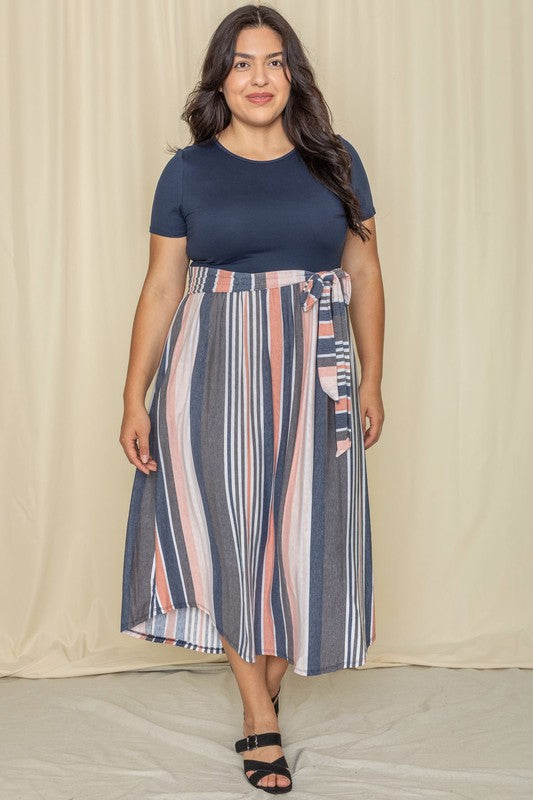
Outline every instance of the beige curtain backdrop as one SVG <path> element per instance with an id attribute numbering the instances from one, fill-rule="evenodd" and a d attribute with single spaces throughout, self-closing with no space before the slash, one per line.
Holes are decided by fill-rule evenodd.
<path id="1" fill-rule="evenodd" d="M 533 665 L 532 537 L 533 275 L 532 263 L 533 5 L 529 0 L 300 0 L 271 3 L 288 17 L 305 44 L 333 116 L 334 128 L 353 142 L 367 170 L 375 202 L 378 243 L 386 295 L 386 335 L 383 388 L 386 419 L 380 441 L 367 451 L 372 520 L 377 639 L 369 651 L 368 667 L 408 664 L 490 668 Z M 3 674 L 34 678 L 83 675 L 165 665 L 227 663 L 227 658 L 136 640 L 119 632 L 123 549 L 133 471 L 118 442 L 132 319 L 148 262 L 149 216 L 155 183 L 169 156 L 166 144 L 188 145 L 189 131 L 179 118 L 186 98 L 196 82 L 207 42 L 217 23 L 239 3 L 209 0 L 2 0 L 0 7 L 1 90 L 2 418 L 3 425 L 0 659 Z"/>

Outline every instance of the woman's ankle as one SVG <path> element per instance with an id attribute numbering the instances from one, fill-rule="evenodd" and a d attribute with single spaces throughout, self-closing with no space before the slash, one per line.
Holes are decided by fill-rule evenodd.
<path id="1" fill-rule="evenodd" d="M 244 728 L 249 730 L 250 733 L 259 732 L 266 729 L 267 727 L 273 730 L 277 730 L 278 720 L 273 707 L 267 710 L 253 709 L 244 713 L 243 720 Z M 273 724 L 277 727 L 272 728 Z"/>
<path id="2" fill-rule="evenodd" d="M 280 683 L 279 683 L 274 686 L 269 686 L 267 683 L 267 687 L 271 698 L 275 697 L 278 692 L 279 692 L 281 687 Z"/>

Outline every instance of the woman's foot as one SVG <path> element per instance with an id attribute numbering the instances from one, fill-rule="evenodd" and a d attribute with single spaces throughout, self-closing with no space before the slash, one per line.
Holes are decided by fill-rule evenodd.
<path id="1" fill-rule="evenodd" d="M 273 707 L 271 713 L 266 713 L 262 716 L 258 718 L 244 718 L 243 725 L 243 737 L 249 736 L 255 733 L 268 732 L 279 732 L 279 723 Z M 244 758 L 271 762 L 284 755 L 282 747 L 275 745 L 269 745 L 246 750 L 241 753 Z M 272 787 L 278 786 L 285 787 L 290 784 L 290 780 L 284 776 L 275 773 L 264 775 L 257 785 Z M 254 769 L 246 771 L 246 776 L 252 776 Z"/>

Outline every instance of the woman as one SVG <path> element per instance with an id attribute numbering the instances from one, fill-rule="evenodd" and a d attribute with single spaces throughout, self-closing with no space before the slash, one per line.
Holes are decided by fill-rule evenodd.
<path id="1" fill-rule="evenodd" d="M 364 665 L 375 630 L 369 511 L 364 450 L 379 439 L 384 416 L 380 392 L 383 330 L 383 293 L 375 239 L 374 208 L 365 170 L 354 147 L 331 129 L 327 108 L 297 36 L 284 18 L 271 7 L 248 5 L 233 11 L 220 23 L 209 44 L 200 85 L 189 98 L 184 115 L 195 142 L 175 153 L 163 170 L 156 187 L 150 227 L 150 261 L 134 321 L 120 441 L 135 471 L 125 546 L 121 632 L 150 641 L 168 643 L 210 653 L 226 653 L 244 703 L 243 738 L 236 742 L 248 781 L 273 794 L 293 788 L 277 720 L 279 688 L 289 662 L 298 675 L 312 675 Z M 353 326 L 363 368 L 359 394 L 350 322 Z M 145 408 L 145 394 L 157 370 L 149 412 Z M 365 416 L 371 427 L 363 433 Z"/>

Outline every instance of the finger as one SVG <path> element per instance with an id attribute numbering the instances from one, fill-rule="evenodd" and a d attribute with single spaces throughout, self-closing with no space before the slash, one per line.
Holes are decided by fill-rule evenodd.
<path id="1" fill-rule="evenodd" d="M 132 464 L 137 459 L 138 461 L 138 453 L 136 443 L 136 439 L 132 439 L 134 440 L 129 440 L 123 444 L 123 449 L 128 459 Z"/>
<path id="2" fill-rule="evenodd" d="M 138 449 L 139 457 L 143 464 L 146 464 L 150 459 L 149 446 L 149 442 L 148 435 L 143 433 L 143 434 L 137 436 L 138 440 Z"/>
<path id="3" fill-rule="evenodd" d="M 129 461 L 136 467 L 142 471 L 146 474 L 149 474 L 150 470 L 147 465 L 146 467 L 140 459 L 137 447 L 137 442 L 136 438 L 126 442 L 122 444 L 124 451 Z"/>
<path id="4" fill-rule="evenodd" d="M 147 475 L 149 474 L 151 470 L 147 467 L 149 466 L 144 465 L 138 457 L 135 457 L 132 461 L 131 463 L 138 469 Z"/>

